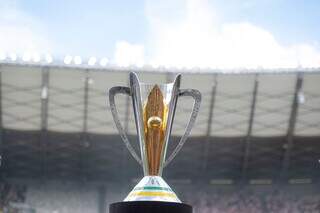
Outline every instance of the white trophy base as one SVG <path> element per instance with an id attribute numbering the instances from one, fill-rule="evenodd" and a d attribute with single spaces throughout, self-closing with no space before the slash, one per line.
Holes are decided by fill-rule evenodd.
<path id="1" fill-rule="evenodd" d="M 170 202 L 181 203 L 181 202 L 177 196 L 163 179 L 162 177 L 158 176 L 145 176 L 134 188 L 124 200 L 125 201 L 157 201 Z"/>

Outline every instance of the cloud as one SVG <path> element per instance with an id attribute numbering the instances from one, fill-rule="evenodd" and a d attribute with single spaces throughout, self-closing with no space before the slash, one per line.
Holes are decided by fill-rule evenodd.
<path id="1" fill-rule="evenodd" d="M 116 43 L 112 61 L 123 66 L 134 64 L 139 66 L 145 63 L 150 64 L 190 68 L 195 67 L 204 68 L 208 67 L 229 68 L 250 68 L 263 67 L 267 68 L 280 67 L 320 67 L 320 51 L 317 46 L 307 43 L 300 43 L 288 45 L 281 44 L 273 34 L 260 26 L 256 26 L 249 22 L 223 23 L 209 2 L 205 0 L 165 0 L 159 1 L 145 0 L 145 15 L 148 25 L 146 36 L 144 41 L 140 43 L 133 43 L 123 40 Z M 8 1 L 0 0 L 0 52 L 14 52 L 20 54 L 27 52 L 36 52 L 43 53 L 52 52 L 56 54 L 66 49 L 64 45 L 59 45 L 51 40 L 45 25 L 41 21 L 24 12 L 19 7 L 14 1 Z M 256 1 L 249 1 L 252 5 Z"/>
<path id="2" fill-rule="evenodd" d="M 272 33 L 261 27 L 252 24 L 248 22 L 230 23 L 221 23 L 218 16 L 206 0 L 189 0 L 185 1 L 177 0 L 175 1 L 164 1 L 158 2 L 155 6 L 154 2 L 146 1 L 145 11 L 149 25 L 149 29 L 146 42 L 138 45 L 142 49 L 144 48 L 147 55 L 141 55 L 142 51 L 137 51 L 140 59 L 151 63 L 170 66 L 185 67 L 251 68 L 255 68 L 259 67 L 270 68 L 282 68 L 302 66 L 305 67 L 320 67 L 320 51 L 315 47 L 307 43 L 288 45 L 284 45 L 278 42 Z M 127 51 L 124 45 L 121 52 Z M 127 44 L 127 48 L 131 49 L 131 45 Z M 135 57 L 133 51 L 131 57 Z M 119 55 L 118 60 L 122 57 Z"/>
<path id="3" fill-rule="evenodd" d="M 115 54 L 114 59 L 116 63 L 117 64 L 121 66 L 137 65 L 139 66 L 144 64 L 144 46 L 137 44 L 131 44 L 125 41 L 119 41 L 116 43 Z"/>
<path id="4" fill-rule="evenodd" d="M 20 10 L 16 4 L 12 3 L 6 3 L 5 1 L 1 1 L 0 12 L 0 52 L 6 52 L 10 53 L 12 52 L 20 54 L 24 52 L 43 52 L 41 53 L 49 52 L 52 48 L 52 42 L 48 38 L 43 27 L 40 22 L 29 15 Z"/>

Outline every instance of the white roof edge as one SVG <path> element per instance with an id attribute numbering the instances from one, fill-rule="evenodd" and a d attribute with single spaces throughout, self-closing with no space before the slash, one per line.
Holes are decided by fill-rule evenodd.
<path id="1" fill-rule="evenodd" d="M 93 66 L 85 64 L 78 65 L 72 64 L 68 65 L 64 64 L 53 63 L 47 64 L 49 63 L 17 62 L 9 62 L 0 62 L 0 68 L 1 65 L 8 66 L 35 67 L 41 68 L 42 67 L 54 68 L 69 69 L 87 70 L 98 71 L 104 71 L 108 72 L 117 71 L 127 72 L 131 71 L 142 72 L 148 72 L 171 73 L 178 73 L 176 72 L 191 74 L 286 74 L 302 72 L 305 73 L 320 73 L 320 67 L 311 67 L 281 68 L 231 68 L 198 68 L 200 67 L 190 69 L 186 68 L 164 67 L 155 68 L 150 65 L 146 65 L 142 67 L 132 66 L 127 67 L 123 67 L 111 64 L 107 65 L 103 67 L 98 65 L 97 66 Z"/>

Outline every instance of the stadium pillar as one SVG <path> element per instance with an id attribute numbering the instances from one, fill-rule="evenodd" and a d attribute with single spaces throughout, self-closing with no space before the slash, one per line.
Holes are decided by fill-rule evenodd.
<path id="1" fill-rule="evenodd" d="M 90 77 L 89 72 L 90 72 L 87 68 L 85 71 L 84 90 L 84 94 L 83 101 L 84 99 L 83 106 L 84 104 L 83 111 L 83 117 L 82 136 L 81 134 L 82 141 L 82 145 L 80 149 L 79 156 L 79 172 L 80 177 L 84 182 L 87 178 L 85 161 L 86 157 L 87 147 L 91 145 L 89 144 L 88 131 L 88 113 L 89 95 L 89 91 Z"/>
<path id="2" fill-rule="evenodd" d="M 4 158 L 3 154 L 3 145 L 4 147 L 3 140 L 3 130 L 2 113 L 2 68 L 0 65 L 0 179 L 1 181 L 4 177 L 4 172 L 5 172 L 3 168 L 3 163 Z"/>
<path id="3" fill-rule="evenodd" d="M 287 132 L 286 141 L 286 148 L 284 152 L 282 164 L 282 169 L 280 175 L 280 180 L 283 181 L 287 176 L 288 171 L 290 162 L 290 157 L 294 142 L 293 140 L 295 127 L 299 104 L 299 92 L 301 91 L 303 83 L 303 74 L 298 72 L 297 77 L 296 84 L 295 88 L 293 101 L 292 104 L 291 111 L 289 119 L 289 123 Z"/>
<path id="4" fill-rule="evenodd" d="M 48 103 L 49 95 L 48 97 L 49 85 L 49 67 L 43 67 L 42 69 L 42 73 L 41 94 L 41 124 L 40 141 L 40 145 L 42 153 L 42 177 L 44 181 L 46 179 L 47 165 L 47 158 L 46 160 L 47 154 L 47 135 L 48 115 Z"/>
<path id="5" fill-rule="evenodd" d="M 210 103 L 208 119 L 208 124 L 206 132 L 206 140 L 204 144 L 204 156 L 202 168 L 204 172 L 206 171 L 208 163 L 208 159 L 210 152 L 209 154 L 210 144 L 211 143 L 210 138 L 211 132 L 213 119 L 214 113 L 214 109 L 216 94 L 218 82 L 217 79 L 217 74 L 214 74 L 213 84 L 212 87 Z"/>
<path id="6" fill-rule="evenodd" d="M 254 119 L 256 104 L 258 88 L 259 84 L 258 77 L 259 77 L 257 73 L 255 77 L 255 78 L 253 91 L 252 96 L 251 106 L 250 111 L 248 128 L 247 133 L 245 140 L 244 156 L 243 159 L 241 175 L 242 182 L 244 182 L 246 178 L 247 174 L 248 165 L 249 161 L 250 152 L 251 138 L 252 130 Z"/>

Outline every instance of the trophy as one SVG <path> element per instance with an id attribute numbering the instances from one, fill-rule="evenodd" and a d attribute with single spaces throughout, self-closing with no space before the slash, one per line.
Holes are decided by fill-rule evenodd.
<path id="1" fill-rule="evenodd" d="M 152 84 L 140 82 L 136 73 L 130 72 L 130 87 L 126 87 L 118 86 L 114 87 L 109 90 L 109 102 L 114 121 L 122 139 L 135 160 L 143 167 L 144 176 L 140 182 L 135 186 L 122 203 L 129 203 L 133 201 L 160 201 L 174 204 L 181 203 L 178 197 L 162 177 L 163 168 L 167 166 L 178 153 L 187 139 L 194 124 L 199 110 L 201 99 L 201 95 L 198 90 L 190 89 L 180 89 L 181 74 L 177 75 L 172 83 L 162 84 Z M 182 96 L 190 96 L 194 99 L 194 103 L 189 122 L 186 126 L 185 131 L 171 155 L 166 160 L 166 152 L 174 118 L 178 97 Z M 115 103 L 115 96 L 122 93 L 131 96 L 133 105 L 135 122 L 140 146 L 140 157 L 135 151 L 129 141 L 120 121 Z"/>

